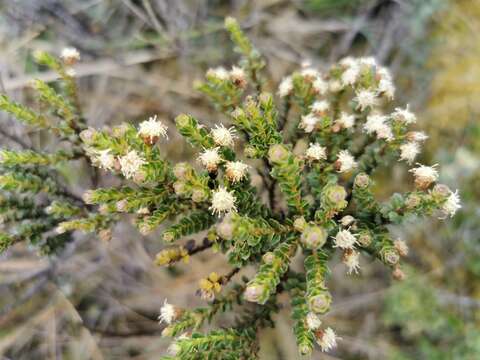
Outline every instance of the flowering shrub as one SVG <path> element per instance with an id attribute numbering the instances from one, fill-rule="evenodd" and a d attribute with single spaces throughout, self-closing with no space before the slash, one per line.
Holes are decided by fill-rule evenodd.
<path id="1" fill-rule="evenodd" d="M 74 231 L 94 232 L 107 241 L 111 236 L 111 228 L 119 220 L 117 213 L 132 213 L 140 233 L 146 235 L 163 225 L 163 241 L 170 245 L 156 256 L 156 265 L 171 266 L 209 248 L 225 253 L 233 269 L 227 274 L 212 273 L 200 282 L 199 294 L 208 303 L 205 307 L 189 310 L 165 302 L 158 319 L 166 325 L 162 335 L 175 338 L 165 359 L 255 359 L 258 351 L 257 328 L 274 325 L 271 315 L 279 309 L 278 294 L 285 292 L 290 295 L 293 330 L 301 355 L 311 354 L 315 341 L 323 352 L 335 348 L 338 339 L 335 331 L 323 324 L 321 316 L 329 311 L 332 299 L 328 286 L 329 262 L 338 251 L 349 275 L 360 273 L 360 256 L 376 258 L 390 268 L 395 279 L 403 279 L 400 261 L 409 252 L 406 242 L 392 239 L 387 226 L 400 223 L 410 216 L 436 215 L 442 218 L 453 216 L 460 206 L 458 194 L 442 184 L 437 184 L 438 166 L 413 165 L 427 136 L 421 132 L 408 130 L 417 118 L 407 107 L 390 110 L 395 91 L 389 71 L 370 58 L 345 58 L 323 74 L 308 65 L 282 80 L 275 98 L 263 72 L 266 63 L 232 18 L 227 18 L 225 24 L 242 60 L 230 70 L 221 67 L 209 70 L 204 81 L 195 85 L 229 121 L 208 129 L 191 115 L 181 114 L 175 118 L 176 129 L 198 152 L 198 162 L 171 164 L 162 154 L 160 142 L 168 141 L 168 127 L 155 116 L 141 123 L 138 128 L 130 124 L 99 130 L 88 127 L 80 111 L 72 66 L 80 59 L 77 50 L 67 48 L 59 59 L 45 53 L 35 54 L 38 62 L 58 72 L 64 92 L 39 80 L 34 81 L 34 87 L 48 112 L 40 113 L 13 102 L 4 96 L 0 97 L 0 108 L 27 124 L 56 134 L 65 149 L 54 153 L 2 150 L 0 185 L 6 195 L 1 200 L 1 210 L 6 230 L 0 237 L 2 250 L 20 241 L 28 241 L 48 255 L 57 251 L 71 238 Z M 87 159 L 91 165 L 125 178 L 125 186 L 90 189 L 79 199 L 64 186 L 56 165 L 81 158 Z M 397 159 L 412 167 L 413 185 L 411 192 L 393 195 L 383 203 L 375 198 L 373 171 Z M 229 327 L 201 334 L 200 328 L 220 313 L 231 310 L 242 315 Z M 233 277 L 247 266 L 256 267 L 256 276 L 231 285 Z M 202 243 L 190 241 L 180 245 L 183 238 L 203 231 L 207 234 Z M 290 266 L 294 257 L 303 261 L 303 270 Z"/>

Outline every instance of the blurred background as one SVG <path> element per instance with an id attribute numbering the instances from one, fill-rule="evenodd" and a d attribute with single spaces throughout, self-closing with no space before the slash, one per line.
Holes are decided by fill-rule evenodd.
<path id="1" fill-rule="evenodd" d="M 281 78 L 307 60 L 322 69 L 345 55 L 375 56 L 379 62 L 390 67 L 396 78 L 398 105 L 409 103 L 420 119 L 416 126 L 430 135 L 421 161 L 441 164 L 441 181 L 460 191 L 464 208 L 449 222 L 420 219 L 392 231 L 409 243 L 408 279 L 394 284 L 387 268 L 363 258 L 361 275 L 347 277 L 342 265 L 332 267 L 333 308 L 324 321 L 343 337 L 337 349 L 327 355 L 316 352 L 312 359 L 480 359 L 480 35 L 480 0 L 169 0 L 0 0 L 0 91 L 27 105 L 33 103 L 29 83 L 34 77 L 52 81 L 53 75 L 38 68 L 32 60 L 32 51 L 40 49 L 59 54 L 66 45 L 78 48 L 83 59 L 76 69 L 83 108 L 90 126 L 97 127 L 128 121 L 136 123 L 156 113 L 170 124 L 170 141 L 162 147 L 170 160 L 191 159 L 192 151 L 173 130 L 172 118 L 181 112 L 192 113 L 208 125 L 219 120 L 203 98 L 191 88 L 209 66 L 229 65 L 236 59 L 222 25 L 225 15 L 234 15 L 267 59 L 272 91 Z M 4 359 L 159 359 L 169 343 L 160 337 L 162 327 L 156 320 L 163 299 L 182 306 L 197 306 L 205 304 L 194 294 L 200 280 L 212 271 L 227 272 L 226 259 L 207 251 L 194 258 L 189 265 L 181 264 L 169 269 L 155 267 L 152 260 L 163 246 L 158 233 L 144 238 L 126 220 L 115 229 L 112 241 L 106 244 L 92 237 L 81 236 L 59 256 L 44 258 L 28 247 L 16 246 L 0 257 L 0 357 Z M 288 313 L 288 300 L 284 299 L 285 308 L 276 317 L 278 327 L 261 332 L 261 359 L 299 359 Z M 48 139 L 27 131 L 2 113 L 0 117 L 0 146 L 14 149 L 25 144 L 36 148 L 54 146 Z M 376 174 L 378 195 L 382 198 L 411 186 L 405 168 L 395 165 Z M 74 168 L 63 169 L 78 196 L 91 186 L 82 163 Z M 100 187 L 115 184 L 116 178 L 100 178 Z M 227 316 L 219 320 L 220 326 L 232 320 Z"/>

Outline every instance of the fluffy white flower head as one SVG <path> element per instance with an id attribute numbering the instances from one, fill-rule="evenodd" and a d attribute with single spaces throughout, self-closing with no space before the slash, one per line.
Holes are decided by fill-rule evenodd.
<path id="1" fill-rule="evenodd" d="M 343 150 L 338 153 L 337 163 L 339 164 L 339 168 L 338 170 L 340 173 L 347 172 L 351 170 L 357 166 L 357 163 L 354 158 L 350 153 L 348 150 Z"/>
<path id="2" fill-rule="evenodd" d="M 211 77 L 215 78 L 219 80 L 228 80 L 230 75 L 228 71 L 223 67 L 216 67 L 218 68 L 209 69 L 207 72 L 207 77 Z"/>
<path id="3" fill-rule="evenodd" d="M 248 165 L 240 161 L 235 161 L 233 162 L 227 162 L 226 167 L 225 175 L 231 182 L 235 183 L 240 181 L 244 179 L 247 175 Z"/>
<path id="4" fill-rule="evenodd" d="M 367 121 L 364 125 L 364 129 L 366 133 L 371 134 L 375 132 L 379 139 L 384 139 L 388 141 L 393 140 L 393 134 L 390 127 L 386 124 L 387 118 L 386 116 L 378 114 L 372 114 L 367 117 Z"/>
<path id="5" fill-rule="evenodd" d="M 420 153 L 420 147 L 417 142 L 408 142 L 406 143 L 401 145 L 400 148 L 400 160 L 404 160 L 408 163 L 411 164 L 414 160 L 416 156 Z"/>
<path id="6" fill-rule="evenodd" d="M 303 69 L 302 70 L 300 73 L 303 77 L 309 79 L 309 80 L 313 80 L 317 78 L 320 74 L 319 73 L 316 69 L 308 67 Z"/>
<path id="7" fill-rule="evenodd" d="M 342 73 L 341 77 L 341 81 L 344 86 L 353 86 L 357 80 L 360 74 L 360 68 L 355 64 L 350 66 Z"/>
<path id="8" fill-rule="evenodd" d="M 394 99 L 395 92 L 395 88 L 393 83 L 391 80 L 387 79 L 381 79 L 379 82 L 378 87 L 378 91 L 383 94 L 387 99 L 392 100 Z"/>
<path id="9" fill-rule="evenodd" d="M 146 162 L 135 150 L 130 150 L 126 155 L 119 158 L 120 165 L 122 174 L 128 179 L 132 178 L 137 172 Z"/>
<path id="10" fill-rule="evenodd" d="M 220 146 L 231 147 L 234 145 L 235 132 L 235 128 L 233 127 L 227 128 L 222 124 L 218 125 L 214 125 L 216 126 L 211 131 L 212 136 L 215 143 Z"/>
<path id="11" fill-rule="evenodd" d="M 347 273 L 350 274 L 354 273 L 358 273 L 359 267 L 360 269 L 359 258 L 360 256 L 358 251 L 352 250 L 350 251 L 346 251 L 344 254 L 343 258 L 343 262 L 347 267 Z"/>
<path id="12" fill-rule="evenodd" d="M 80 60 L 80 54 L 76 48 L 71 47 L 67 47 L 62 50 L 60 57 L 67 63 L 72 64 Z"/>
<path id="13" fill-rule="evenodd" d="M 104 150 L 98 151 L 98 157 L 99 167 L 104 169 L 107 170 L 111 170 L 114 168 L 115 164 L 115 160 L 114 156 L 110 153 L 111 149 L 108 149 Z"/>
<path id="14" fill-rule="evenodd" d="M 375 91 L 364 89 L 359 91 L 356 94 L 355 101 L 358 103 L 357 108 L 363 111 L 367 108 L 376 106 L 378 103 L 377 95 Z"/>
<path id="15" fill-rule="evenodd" d="M 395 110 L 391 115 L 394 120 L 403 122 L 408 125 L 408 124 L 412 124 L 416 122 L 416 115 L 409 110 L 409 105 L 407 105 L 405 109 L 397 108 L 395 108 Z"/>
<path id="16" fill-rule="evenodd" d="M 330 104 L 328 101 L 324 100 L 319 100 L 321 101 L 316 101 L 312 104 L 311 108 L 312 112 L 316 113 L 317 114 L 323 114 L 329 110 L 330 108 Z"/>
<path id="17" fill-rule="evenodd" d="M 336 235 L 334 238 L 334 243 L 335 243 L 334 247 L 336 247 L 344 249 L 353 249 L 357 241 L 356 237 L 348 230 L 340 230 Z"/>
<path id="18" fill-rule="evenodd" d="M 325 95 L 328 90 L 329 86 L 328 82 L 324 80 L 321 76 L 318 76 L 314 81 L 312 84 L 312 86 L 315 92 L 321 95 Z"/>
<path id="19" fill-rule="evenodd" d="M 168 303 L 167 299 L 165 299 L 164 303 L 160 310 L 160 314 L 158 318 L 159 322 L 163 322 L 167 324 L 170 324 L 175 320 L 176 316 L 176 310 L 174 306 Z"/>
<path id="20" fill-rule="evenodd" d="M 456 192 L 452 192 L 445 202 L 442 207 L 443 212 L 448 216 L 453 217 L 457 211 L 461 208 L 461 202 L 460 197 L 458 193 L 458 190 L 454 191 Z"/>
<path id="21" fill-rule="evenodd" d="M 315 129 L 320 120 L 315 114 L 311 113 L 306 115 L 302 116 L 301 121 L 299 125 L 299 127 L 303 129 L 305 132 L 310 133 Z"/>
<path id="22" fill-rule="evenodd" d="M 199 155 L 198 159 L 201 163 L 210 172 L 216 171 L 218 166 L 222 161 L 222 159 L 219 153 L 219 148 L 217 147 L 218 148 L 206 149 Z"/>
<path id="23" fill-rule="evenodd" d="M 278 94 L 281 97 L 285 97 L 291 94 L 291 93 L 293 89 L 293 81 L 291 77 L 289 76 L 283 79 L 279 85 Z"/>
<path id="24" fill-rule="evenodd" d="M 306 321 L 307 327 L 311 330 L 316 330 L 320 327 L 322 322 L 321 321 L 317 315 L 313 312 L 309 312 L 306 317 Z"/>
<path id="25" fill-rule="evenodd" d="M 307 159 L 311 161 L 313 161 L 326 160 L 327 156 L 326 155 L 326 148 L 317 143 L 310 143 L 310 145 L 305 154 Z"/>
<path id="26" fill-rule="evenodd" d="M 336 347 L 337 345 L 337 339 L 339 339 L 335 333 L 334 330 L 329 327 L 323 331 L 322 332 L 322 333 L 316 340 L 318 344 L 323 352 L 326 352 Z"/>
<path id="27" fill-rule="evenodd" d="M 407 139 L 411 141 L 422 142 L 423 142 L 428 139 L 428 137 L 424 132 L 418 131 L 416 132 L 411 132 L 407 133 Z"/>
<path id="28" fill-rule="evenodd" d="M 417 163 L 418 167 L 408 170 L 413 174 L 415 178 L 415 184 L 419 187 L 423 189 L 428 187 L 431 183 L 436 181 L 438 178 L 438 172 L 435 168 L 436 164 L 432 166 L 427 166 L 418 164 Z"/>
<path id="29" fill-rule="evenodd" d="M 149 117 L 149 119 L 142 122 L 139 126 L 138 134 L 143 137 L 153 138 L 157 138 L 161 136 L 168 138 L 167 133 L 167 127 L 159 120 L 157 120 L 157 115 L 152 116 L 154 117 Z"/>
<path id="30" fill-rule="evenodd" d="M 354 125 L 355 121 L 355 117 L 353 114 L 349 114 L 345 112 L 341 112 L 340 116 L 335 122 L 341 126 L 342 128 L 346 129 L 350 128 Z"/>
<path id="31" fill-rule="evenodd" d="M 235 207 L 236 198 L 233 194 L 233 192 L 230 192 L 223 187 L 219 187 L 218 189 L 213 192 L 212 196 L 211 205 L 209 209 L 211 210 L 213 214 L 217 214 L 219 215 L 233 211 L 236 211 L 236 205 Z"/>

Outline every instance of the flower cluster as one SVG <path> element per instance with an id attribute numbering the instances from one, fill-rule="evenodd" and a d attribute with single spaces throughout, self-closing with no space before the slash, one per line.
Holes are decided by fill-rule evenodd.
<path id="1" fill-rule="evenodd" d="M 387 266 L 396 280 L 404 278 L 400 260 L 408 255 L 406 241 L 391 238 L 389 224 L 401 224 L 407 217 L 433 215 L 443 219 L 454 215 L 460 207 L 459 193 L 438 182 L 439 176 L 437 165 L 414 164 L 427 135 L 408 129 L 417 122 L 408 106 L 388 111 L 395 95 L 392 75 L 372 58 L 346 58 L 322 72 L 308 65 L 281 80 L 276 97 L 265 90 L 264 60 L 234 19 L 228 18 L 225 25 L 242 59 L 229 70 L 220 67 L 208 70 L 204 81 L 194 85 L 228 121 L 209 128 L 191 115 L 181 114 L 174 119 L 177 130 L 196 151 L 198 162 L 172 164 L 162 155 L 160 140 L 168 141 L 166 123 L 155 115 L 137 125 L 122 124 L 109 129 L 96 130 L 83 124 L 75 106 L 75 93 L 71 90 L 72 102 L 64 102 L 44 83 L 36 87 L 63 118 L 61 125 L 53 125 L 43 116 L 1 97 L 0 108 L 30 124 L 52 129 L 72 139 L 73 150 L 52 154 L 5 151 L 1 155 L 2 171 L 0 186 L 6 191 L 45 192 L 53 197 L 42 222 L 34 222 L 25 234 L 1 235 L 0 240 L 4 248 L 20 240 L 26 234 L 44 233 L 56 227 L 58 236 L 70 236 L 75 230 L 95 232 L 106 238 L 111 236 L 110 228 L 119 218 L 116 213 L 130 213 L 142 236 L 160 230 L 165 243 L 178 243 L 161 251 L 156 257 L 155 264 L 171 266 L 180 261 L 187 262 L 194 254 L 211 248 L 225 254 L 232 269 L 227 275 L 212 273 L 200 280 L 199 296 L 208 302 L 206 308 L 184 310 L 165 301 L 158 320 L 167 325 L 162 334 L 174 338 L 169 354 L 181 360 L 201 351 L 205 358 L 255 358 L 258 351 L 257 328 L 273 325 L 272 314 L 278 311 L 281 291 L 290 295 L 293 330 L 301 355 L 311 354 L 316 341 L 322 351 L 331 351 L 340 339 L 322 316 L 329 311 L 333 299 L 328 287 L 329 265 L 339 252 L 348 275 L 360 274 L 362 258 L 376 259 Z M 46 173 L 36 168 L 79 157 L 87 159 L 90 164 L 125 180 L 122 186 L 87 190 L 81 200 L 70 195 Z M 395 194 L 385 201 L 378 201 L 374 189 L 375 169 L 395 160 L 405 161 L 413 178 L 411 190 L 403 194 Z M 201 334 L 200 327 L 218 313 L 230 310 L 235 303 L 242 315 L 230 327 Z M 62 54 L 63 64 L 44 56 L 71 87 L 71 79 L 64 69 L 80 58 L 69 49 Z M 23 197 L 9 199 L 25 218 L 37 216 L 35 205 Z M 240 284 L 229 283 L 247 265 L 254 265 L 257 273 Z M 193 239 L 182 244 L 183 239 L 203 231 L 207 235 L 199 245 Z M 290 266 L 294 258 L 303 264 L 303 271 Z"/>

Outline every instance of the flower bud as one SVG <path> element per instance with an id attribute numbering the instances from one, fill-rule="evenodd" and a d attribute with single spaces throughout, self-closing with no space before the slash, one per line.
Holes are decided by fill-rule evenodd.
<path id="1" fill-rule="evenodd" d="M 174 176 L 178 179 L 180 180 L 184 180 L 186 176 L 191 169 L 190 165 L 184 162 L 182 162 L 177 164 L 176 164 L 173 169 Z"/>
<path id="2" fill-rule="evenodd" d="M 223 219 L 223 221 L 216 225 L 216 232 L 219 237 L 225 240 L 231 240 L 233 237 L 234 226 L 229 217 L 228 216 Z"/>
<path id="3" fill-rule="evenodd" d="M 303 232 L 305 228 L 307 225 L 307 223 L 304 217 L 299 217 L 295 219 L 293 225 L 294 229 L 299 232 Z"/>
<path id="4" fill-rule="evenodd" d="M 266 252 L 262 257 L 263 262 L 266 264 L 272 264 L 275 259 L 273 252 Z"/>
<path id="5" fill-rule="evenodd" d="M 286 161 L 290 155 L 290 153 L 286 146 L 281 144 L 276 144 L 272 146 L 271 146 L 268 152 L 268 156 L 271 163 L 277 164 Z"/>
<path id="6" fill-rule="evenodd" d="M 407 244 L 402 240 L 398 239 L 394 241 L 394 246 L 400 256 L 405 257 L 408 255 L 409 249 Z"/>
<path id="7" fill-rule="evenodd" d="M 93 204 L 94 191 L 92 190 L 87 190 L 82 196 L 83 201 L 87 204 Z"/>
<path id="8" fill-rule="evenodd" d="M 264 290 L 263 286 L 259 285 L 248 285 L 244 293 L 244 297 L 247 301 L 254 302 L 258 302 L 261 298 L 264 291 Z"/>
<path id="9" fill-rule="evenodd" d="M 194 188 L 192 192 L 192 201 L 197 202 L 195 203 L 203 202 L 207 200 L 209 195 L 208 191 L 207 191 L 203 188 Z"/>
<path id="10" fill-rule="evenodd" d="M 405 201 L 405 205 L 409 210 L 413 210 L 420 205 L 421 201 L 421 197 L 418 195 L 414 193 L 409 195 L 408 196 Z"/>
<path id="11" fill-rule="evenodd" d="M 401 270 L 399 266 L 396 266 L 393 271 L 392 274 L 392 275 L 395 280 L 402 281 L 404 280 L 406 276 L 404 272 Z"/>
<path id="12" fill-rule="evenodd" d="M 400 257 L 396 249 L 389 248 L 387 249 L 382 251 L 381 255 L 384 262 L 389 265 L 394 265 L 398 263 L 400 258 Z"/>
<path id="13" fill-rule="evenodd" d="M 357 187 L 362 188 L 366 188 L 368 187 L 370 183 L 370 179 L 368 175 L 364 173 L 359 173 L 355 178 L 354 185 Z"/>
<path id="14" fill-rule="evenodd" d="M 345 215 L 347 216 L 342 217 L 340 221 L 341 225 L 345 227 L 347 227 L 351 225 L 355 222 L 355 218 L 354 217 L 350 215 Z"/>
<path id="15" fill-rule="evenodd" d="M 182 196 L 187 194 L 189 192 L 185 183 L 181 181 L 175 181 L 173 185 L 174 191 L 177 195 Z"/>
<path id="16" fill-rule="evenodd" d="M 97 133 L 97 131 L 93 128 L 90 127 L 84 130 L 80 133 L 80 137 L 81 139 L 84 143 L 89 145 L 93 143 L 95 136 Z"/>
<path id="17" fill-rule="evenodd" d="M 319 226 L 313 225 L 307 225 L 304 230 L 301 236 L 301 241 L 303 245 L 307 248 L 311 249 L 315 249 L 323 246 L 327 239 L 327 233 L 325 229 Z"/>
<path id="18" fill-rule="evenodd" d="M 344 204 L 347 194 L 345 188 L 339 185 L 334 185 L 326 187 L 324 194 L 326 200 L 327 200 L 328 204 L 333 206 L 338 209 L 339 208 L 344 208 L 346 204 Z"/>
<path id="19" fill-rule="evenodd" d="M 329 310 L 332 299 L 331 294 L 327 291 L 325 291 L 311 298 L 309 304 L 310 310 L 314 312 L 314 313 L 318 313 L 322 314 L 327 312 Z"/>
<path id="20" fill-rule="evenodd" d="M 111 240 L 112 238 L 112 230 L 110 229 L 101 229 L 98 234 L 100 239 L 103 241 L 107 242 Z"/>
<path id="21" fill-rule="evenodd" d="M 447 185 L 442 184 L 439 184 L 435 185 L 432 191 L 432 196 L 441 200 L 448 198 L 449 195 L 450 197 L 451 191 Z"/>
<path id="22" fill-rule="evenodd" d="M 125 199 L 118 201 L 115 206 L 118 212 L 126 212 L 128 209 L 128 201 Z"/>
<path id="23" fill-rule="evenodd" d="M 372 242 L 372 237 L 370 233 L 366 231 L 360 233 L 357 239 L 357 241 L 361 246 L 366 247 L 370 246 L 370 245 Z"/>

